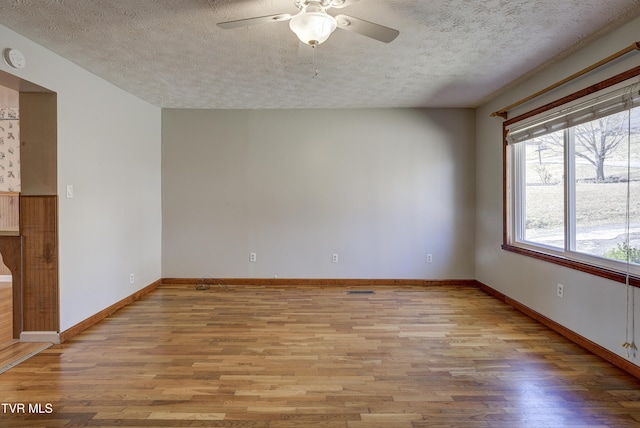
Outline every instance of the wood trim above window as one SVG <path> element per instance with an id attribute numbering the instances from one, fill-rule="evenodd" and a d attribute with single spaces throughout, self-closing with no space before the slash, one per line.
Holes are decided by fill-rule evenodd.
<path id="1" fill-rule="evenodd" d="M 595 84 L 582 90 L 575 92 L 564 97 L 532 110 L 510 119 L 503 122 L 503 127 L 506 127 L 512 124 L 555 108 L 571 102 L 623 82 L 632 78 L 640 75 L 640 65 L 631 69 Z"/>

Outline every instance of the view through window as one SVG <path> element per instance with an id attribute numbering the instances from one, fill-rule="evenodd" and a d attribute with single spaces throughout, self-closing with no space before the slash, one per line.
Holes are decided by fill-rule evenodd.
<path id="1" fill-rule="evenodd" d="M 640 85 L 636 84 L 564 110 L 511 127 L 508 134 L 509 154 L 510 223 L 509 234 L 510 244 L 618 269 L 629 260 L 632 264 L 640 264 Z"/>

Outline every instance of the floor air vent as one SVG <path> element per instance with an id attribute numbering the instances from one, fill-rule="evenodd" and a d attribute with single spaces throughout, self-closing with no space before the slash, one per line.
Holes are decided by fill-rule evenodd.
<path id="1" fill-rule="evenodd" d="M 347 290 L 347 294 L 354 295 L 358 295 L 365 294 L 369 295 L 371 294 L 375 294 L 375 291 L 371 290 L 349 290 L 348 292 Z"/>

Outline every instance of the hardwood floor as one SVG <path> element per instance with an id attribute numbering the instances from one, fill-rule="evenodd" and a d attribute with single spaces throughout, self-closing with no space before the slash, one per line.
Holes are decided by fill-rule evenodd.
<path id="1" fill-rule="evenodd" d="M 14 407 L 0 409 L 0 426 L 23 427 L 51 426 L 258 427 L 458 427 L 637 427 L 640 423 L 640 382 L 474 287 L 375 287 L 376 295 L 347 295 L 345 287 L 233 287 L 227 292 L 216 287 L 203 292 L 186 285 L 165 285 L 63 344 L 56 345 L 0 375 L 0 397 Z M 26 413 L 11 413 L 19 403 L 25 404 Z"/>
<path id="2" fill-rule="evenodd" d="M 51 346 L 51 343 L 44 343 L 22 342 L 15 340 L 11 340 L 0 345 L 0 374 L 19 364 L 32 356 Z"/>

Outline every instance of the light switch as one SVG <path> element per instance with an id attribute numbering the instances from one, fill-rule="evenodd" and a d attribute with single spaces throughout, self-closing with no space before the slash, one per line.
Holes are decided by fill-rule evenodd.
<path id="1" fill-rule="evenodd" d="M 69 198 L 69 199 L 74 197 L 74 192 L 73 185 L 67 185 L 66 190 L 66 197 Z"/>

